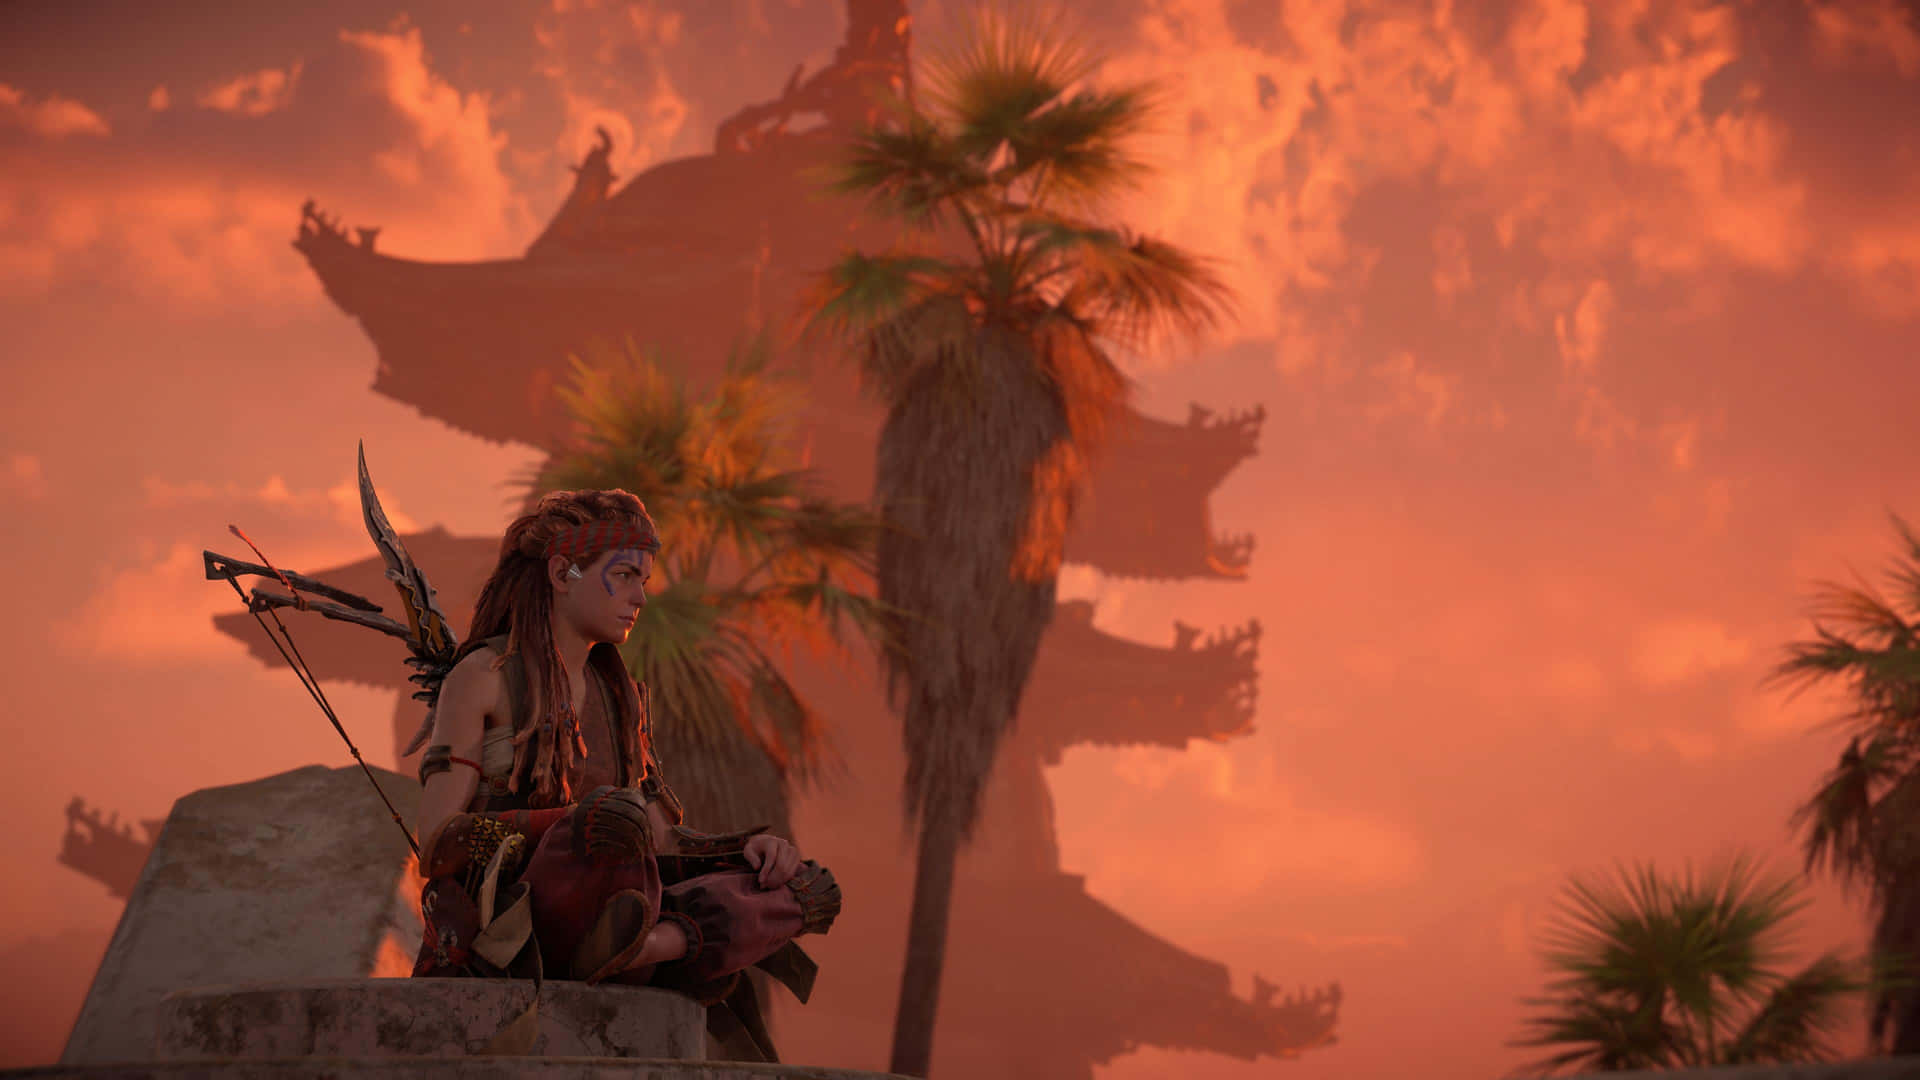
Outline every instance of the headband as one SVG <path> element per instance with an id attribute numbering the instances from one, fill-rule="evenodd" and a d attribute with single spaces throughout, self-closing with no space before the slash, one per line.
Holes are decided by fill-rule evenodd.
<path id="1" fill-rule="evenodd" d="M 591 558 L 605 551 L 635 548 L 656 553 L 660 547 L 659 539 L 650 524 L 602 520 L 568 527 L 547 543 L 543 555 L 548 558 L 558 555 L 576 559 Z"/>

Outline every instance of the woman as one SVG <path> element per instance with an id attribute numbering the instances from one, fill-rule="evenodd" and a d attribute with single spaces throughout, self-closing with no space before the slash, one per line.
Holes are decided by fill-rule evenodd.
<path id="1" fill-rule="evenodd" d="M 469 634 L 411 751 L 431 739 L 419 770 L 424 785 L 420 813 L 426 931 L 414 975 L 564 973 L 573 979 L 666 985 L 711 1004 L 728 996 L 743 969 L 759 964 L 785 980 L 804 1001 L 811 980 L 812 964 L 791 942 L 800 933 L 827 931 L 839 909 L 839 891 L 830 873 L 763 829 L 716 835 L 689 830 L 653 755 L 644 691 L 627 674 L 618 651 L 643 606 L 659 540 L 638 497 L 615 490 L 552 492 L 507 529 L 497 566 L 482 590 Z"/>

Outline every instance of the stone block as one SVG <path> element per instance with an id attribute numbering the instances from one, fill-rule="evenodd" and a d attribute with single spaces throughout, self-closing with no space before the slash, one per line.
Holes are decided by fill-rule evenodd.
<path id="1" fill-rule="evenodd" d="M 152 1060 L 160 1000 L 177 989 L 251 982 L 404 975 L 409 972 L 420 938 L 418 871 L 405 839 L 358 765 L 338 768 L 310 766 L 247 783 L 195 791 L 176 802 L 130 897 L 60 1060 L 75 1064 Z M 372 771 L 405 820 L 412 822 L 419 795 L 418 781 L 384 769 Z"/>
<path id="2" fill-rule="evenodd" d="M 67 1065 L 0 1071 L 0 1080 L 342 1080 L 345 1076 L 373 1080 L 905 1080 L 893 1074 L 807 1066 L 721 1062 L 687 1062 L 638 1059 L 440 1056 L 420 1058 L 311 1058 L 246 1061 L 207 1060 L 83 1066 Z"/>
<path id="3" fill-rule="evenodd" d="M 483 979 L 366 979 L 305 981 L 189 990 L 169 995 L 159 1007 L 155 1056 L 162 1060 L 220 1058 L 258 1061 L 301 1057 L 356 1058 L 477 1054 L 535 998 L 532 982 Z M 705 1009 L 686 995 L 656 989 L 547 980 L 538 992 L 537 1033 L 528 1054 L 535 1056 L 610 1057 L 699 1060 L 706 1057 Z"/>

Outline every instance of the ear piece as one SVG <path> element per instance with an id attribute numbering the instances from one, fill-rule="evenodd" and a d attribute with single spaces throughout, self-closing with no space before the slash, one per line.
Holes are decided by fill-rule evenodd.
<path id="1" fill-rule="evenodd" d="M 578 566 L 569 566 L 565 576 L 570 579 L 578 580 L 584 576 Z"/>

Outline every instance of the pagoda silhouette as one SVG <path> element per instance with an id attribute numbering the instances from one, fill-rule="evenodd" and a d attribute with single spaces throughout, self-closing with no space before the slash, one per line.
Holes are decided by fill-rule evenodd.
<path id="1" fill-rule="evenodd" d="M 377 251 L 378 228 L 347 229 L 308 202 L 295 243 L 335 304 L 358 320 L 379 353 L 373 390 L 483 439 L 559 449 L 568 424 L 553 389 L 568 378 L 569 358 L 599 341 L 655 346 L 695 394 L 719 376 L 731 347 L 757 326 L 789 327 L 820 270 L 845 249 L 881 250 L 897 237 L 850 201 L 822 194 L 818 171 L 849 132 L 873 119 L 873 88 L 907 89 L 911 24 L 903 0 L 848 0 L 848 36 L 829 66 L 719 124 L 713 153 L 659 163 L 616 189 L 605 130 L 578 166 L 570 196 L 521 258 L 430 264 Z M 1091 603 L 1063 601 L 1048 630 L 1016 724 L 1002 744 L 974 837 L 959 863 L 932 1070 L 941 1077 L 1092 1078 L 1092 1067 L 1143 1045 L 1242 1057 L 1287 1057 L 1334 1042 L 1339 985 L 1287 995 L 1257 975 L 1249 999 L 1233 994 L 1226 965 L 1176 948 L 1086 893 L 1081 877 L 1062 873 L 1044 768 L 1073 746 L 1184 746 L 1252 731 L 1259 624 L 1209 635 L 1177 622 L 1169 648 L 1126 641 L 1095 628 Z M 788 1060 L 880 1068 L 891 1031 L 912 880 L 912 847 L 900 819 L 904 750 L 869 657 L 857 656 L 853 678 L 843 664 L 796 659 L 788 674 L 825 720 L 846 772 L 794 795 L 793 827 L 804 851 L 834 868 L 848 899 L 835 934 L 807 942 L 822 968 L 813 1001 L 780 1025 Z M 1182 422 L 1128 414 L 1091 476 L 1066 548 L 1067 559 L 1121 577 L 1179 580 L 1244 578 L 1253 540 L 1216 535 L 1208 518 L 1210 492 L 1255 449 L 1264 410 L 1222 417 L 1195 404 Z M 860 394 L 853 362 L 815 345 L 785 350 L 781 370 L 805 383 L 805 403 L 793 429 L 825 495 L 869 500 L 882 408 Z M 302 651 L 321 677 L 398 690 L 393 722 L 396 753 L 421 722 L 398 640 L 312 618 L 297 627 Z M 499 537 L 456 537 L 436 527 L 403 538 L 457 629 L 465 629 Z M 389 594 L 382 562 L 374 557 L 313 575 L 376 600 Z M 282 662 L 244 613 L 214 620 L 265 663 Z M 741 827 L 716 803 L 685 791 L 690 821 L 707 828 Z M 1208 872 L 1173 851 L 1141 851 L 1170 877 Z M 663 722 L 660 751 L 670 777 L 676 742 Z"/>

